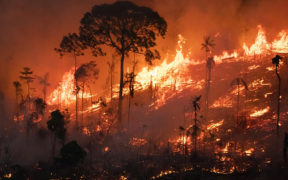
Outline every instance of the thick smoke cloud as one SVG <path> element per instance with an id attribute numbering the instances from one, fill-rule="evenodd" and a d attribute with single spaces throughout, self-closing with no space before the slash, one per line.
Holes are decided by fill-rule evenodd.
<path id="1" fill-rule="evenodd" d="M 19 71 L 25 66 L 31 67 L 37 75 L 42 75 L 46 72 L 50 72 L 51 88 L 54 88 L 60 80 L 64 72 L 69 70 L 73 63 L 70 57 L 59 58 L 59 55 L 55 53 L 53 49 L 58 46 L 62 36 L 70 32 L 77 32 L 80 20 L 85 12 L 89 11 L 93 5 L 98 4 L 115 2 L 104 0 L 30 0 L 26 1 L 18 0 L 0 0 L 0 25 L 1 29 L 0 38 L 0 90 L 5 95 L 6 103 L 14 101 L 14 91 L 12 82 L 18 79 Z M 220 0 L 216 1 L 212 0 L 161 0 L 134 0 L 135 3 L 151 7 L 167 20 L 168 24 L 168 32 L 165 40 L 159 42 L 159 49 L 164 57 L 166 53 L 174 53 L 178 34 L 182 34 L 187 39 L 186 50 L 191 50 L 193 57 L 200 58 L 203 54 L 200 49 L 200 45 L 204 35 L 218 35 L 216 39 L 216 45 L 215 54 L 225 49 L 231 50 L 240 47 L 243 41 L 253 42 L 257 30 L 256 25 L 262 24 L 272 37 L 282 29 L 286 29 L 288 25 L 285 21 L 288 17 L 287 5 L 287 1 L 279 0 Z M 105 62 L 105 58 L 99 58 L 100 71 L 107 67 Z M 82 57 L 79 62 L 91 61 L 91 57 Z M 104 82 L 105 77 L 100 81 Z"/>

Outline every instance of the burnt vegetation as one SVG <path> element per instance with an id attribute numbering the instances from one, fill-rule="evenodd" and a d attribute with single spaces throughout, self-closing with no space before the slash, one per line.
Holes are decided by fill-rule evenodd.
<path id="1" fill-rule="evenodd" d="M 254 44 L 248 47 L 244 42 L 243 47 L 229 53 L 226 51 L 220 56 L 216 54 L 217 35 L 204 36 L 204 41 L 196 46 L 203 51 L 199 61 L 191 58 L 190 52 L 186 52 L 185 38 L 179 34 L 176 52 L 171 59 L 161 57 L 158 43 L 167 35 L 168 29 L 166 20 L 151 8 L 134 4 L 128 1 L 118 1 L 111 4 L 96 5 L 82 17 L 78 31 L 65 35 L 55 49 L 54 53 L 63 57 L 58 61 L 73 60 L 73 68 L 67 72 L 60 72 L 64 77 L 55 88 L 48 72 L 34 72 L 32 67 L 25 67 L 19 70 L 18 78 L 11 82 L 13 89 L 13 113 L 9 114 L 7 127 L 1 127 L 0 150 L 0 179 L 168 179 L 283 179 L 288 178 L 287 150 L 288 146 L 287 96 L 288 48 L 288 35 L 282 32 L 282 38 L 276 39 L 271 44 L 267 41 L 262 27 L 258 25 L 258 34 Z M 101 78 L 106 80 L 105 86 L 100 83 Z M 101 71 L 107 71 L 105 78 Z M 162 62 L 154 62 L 161 58 Z M 119 82 L 114 79 L 119 76 Z M 0 100 L 4 98 L 0 93 Z"/>

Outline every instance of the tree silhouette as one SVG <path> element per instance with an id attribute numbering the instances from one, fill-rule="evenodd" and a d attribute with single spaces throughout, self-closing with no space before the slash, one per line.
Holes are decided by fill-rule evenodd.
<path id="1" fill-rule="evenodd" d="M 74 73 L 76 72 L 77 68 L 77 57 L 80 56 L 84 55 L 83 51 L 85 48 L 85 44 L 84 46 L 80 38 L 77 34 L 73 33 L 74 34 L 69 34 L 66 36 L 64 36 L 60 44 L 60 48 L 55 48 L 55 51 L 59 53 L 61 55 L 59 56 L 64 56 L 66 54 L 72 54 L 74 61 Z M 76 81 L 74 82 L 75 88 L 75 95 L 76 103 L 75 101 L 76 123 L 76 128 L 78 129 L 78 88 L 78 84 L 76 79 L 73 79 Z"/>
<path id="2" fill-rule="evenodd" d="M 75 165 L 79 163 L 79 162 L 85 158 L 87 153 L 83 150 L 81 146 L 80 147 L 76 141 L 70 141 L 62 147 L 60 152 L 63 163 L 67 164 L 68 165 Z"/>
<path id="3" fill-rule="evenodd" d="M 122 114 L 122 100 L 124 81 L 124 63 L 125 59 L 129 54 L 131 52 L 144 55 L 147 62 L 151 63 L 153 59 L 159 59 L 160 55 L 158 51 L 152 48 L 156 46 L 156 37 L 160 36 L 164 37 L 167 29 L 167 25 L 166 22 L 158 13 L 147 7 L 140 7 L 131 2 L 125 1 L 118 1 L 111 5 L 105 4 L 101 5 L 97 5 L 92 8 L 92 11 L 85 14 L 81 21 L 80 35 L 84 42 L 84 44 L 91 48 L 93 54 L 104 54 L 102 51 L 102 46 L 107 46 L 113 49 L 120 57 L 120 86 L 119 91 L 118 114 L 119 123 L 121 122 Z"/>
<path id="4" fill-rule="evenodd" d="M 19 105 L 19 96 L 21 96 L 22 100 L 21 98 L 21 102 L 23 100 L 22 91 L 22 86 L 20 82 L 18 81 L 14 81 L 13 84 L 15 88 L 16 102 L 16 113 L 17 121 L 19 121 L 19 112 L 20 114 L 19 110 L 20 112 Z"/>
<path id="5" fill-rule="evenodd" d="M 214 66 L 215 66 L 215 62 L 213 57 L 209 57 L 207 60 L 206 65 L 207 71 L 208 73 L 207 78 L 207 82 L 206 97 L 206 103 L 205 101 L 206 106 L 206 110 L 208 110 L 209 106 L 209 94 L 210 90 L 211 78 L 211 71 Z"/>
<path id="6" fill-rule="evenodd" d="M 134 96 L 134 86 L 136 82 L 135 81 L 136 76 L 135 72 L 136 66 L 138 62 L 138 61 L 134 59 L 133 64 L 132 72 L 131 73 L 127 72 L 126 75 L 126 81 L 124 83 L 124 87 L 126 83 L 127 84 L 128 84 L 129 89 L 128 102 L 128 125 L 130 122 L 130 114 L 131 102 L 131 98 L 135 97 Z M 135 59 L 135 56 L 134 57 Z"/>
<path id="7" fill-rule="evenodd" d="M 51 118 L 48 122 L 47 120 L 47 128 L 53 133 L 52 150 L 52 157 L 55 157 L 55 153 L 56 139 L 57 138 L 61 140 L 62 144 L 64 144 L 66 133 L 65 122 L 64 115 L 58 110 L 54 110 L 56 111 L 51 112 Z"/>
<path id="8" fill-rule="evenodd" d="M 84 116 L 84 97 L 83 97 L 85 89 L 85 84 L 87 87 L 88 83 L 89 82 L 93 82 L 97 79 L 98 79 L 99 70 L 96 63 L 93 61 L 88 62 L 90 63 L 83 64 L 77 69 L 74 75 L 77 82 L 81 83 L 81 86 L 78 86 L 77 90 L 78 89 L 82 91 L 82 104 L 81 102 L 82 110 L 82 114 L 81 112 L 82 118 L 82 122 L 83 124 Z M 92 103 L 92 94 L 90 86 L 88 86 L 90 90 L 90 95 L 91 101 Z"/>
<path id="9" fill-rule="evenodd" d="M 277 134 L 279 134 L 279 129 L 280 113 L 280 109 L 281 93 L 281 80 L 278 70 L 280 61 L 282 58 L 281 56 L 277 55 L 272 59 L 272 64 L 275 64 L 275 72 L 277 76 L 278 80 L 278 90 L 277 105 L 277 123 L 276 121 Z"/>
<path id="10" fill-rule="evenodd" d="M 110 98 L 112 101 L 113 97 L 113 75 L 115 67 L 115 65 L 114 56 L 111 61 L 112 62 L 107 62 L 109 75 L 110 79 L 109 81 L 110 83 Z M 107 81 L 108 83 L 108 80 Z"/>
<path id="11" fill-rule="evenodd" d="M 198 120 L 197 119 L 197 111 L 201 109 L 200 108 L 199 102 L 201 98 L 201 95 L 196 97 L 192 100 L 192 102 L 194 113 L 194 124 L 191 129 L 190 127 L 188 130 L 188 134 L 190 134 L 194 139 L 194 155 L 196 158 L 197 154 L 197 138 L 198 132 L 200 128 L 197 125 Z"/>
<path id="12" fill-rule="evenodd" d="M 44 116 L 44 112 L 45 112 L 46 105 L 45 101 L 41 98 L 36 98 L 34 101 L 35 109 L 37 114 Z"/>
<path id="13" fill-rule="evenodd" d="M 240 96 L 240 87 L 242 84 L 247 91 L 248 89 L 247 83 L 241 78 L 239 77 L 235 79 L 233 81 L 232 79 L 231 86 L 237 86 L 237 114 L 236 121 L 238 124 L 239 112 Z"/>
<path id="14" fill-rule="evenodd" d="M 27 98 L 29 102 L 30 100 L 30 83 L 32 83 L 33 82 L 35 78 L 32 76 L 33 72 L 29 67 L 25 67 L 22 69 L 24 70 L 19 73 L 22 74 L 18 77 L 22 80 L 26 82 L 27 86 Z"/>
<path id="15" fill-rule="evenodd" d="M 48 81 L 49 75 L 49 73 L 44 73 L 46 74 L 42 77 L 38 76 L 36 76 L 38 79 L 40 84 L 43 85 L 43 90 L 42 88 L 43 95 L 43 99 L 46 103 L 46 101 L 47 87 L 51 85 L 50 84 Z"/>
<path id="16" fill-rule="evenodd" d="M 211 36 L 206 36 L 205 38 L 204 36 L 204 41 L 201 45 L 201 50 L 203 50 L 205 51 L 206 67 L 206 97 L 205 102 L 206 110 L 208 113 L 209 103 L 208 105 L 209 101 L 208 101 L 209 99 L 210 84 L 211 80 L 211 71 L 214 66 L 215 66 L 215 62 L 213 57 L 209 57 L 208 54 L 211 54 L 211 49 L 214 48 L 215 44 L 213 38 L 212 40 Z"/>

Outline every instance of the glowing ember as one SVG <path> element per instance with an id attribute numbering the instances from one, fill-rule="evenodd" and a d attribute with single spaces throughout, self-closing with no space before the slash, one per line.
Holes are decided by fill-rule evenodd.
<path id="1" fill-rule="evenodd" d="M 207 126 L 207 130 L 211 130 L 217 128 L 222 125 L 223 125 L 224 119 L 219 122 L 217 123 L 212 123 Z"/>
<path id="2" fill-rule="evenodd" d="M 266 108 L 253 112 L 255 113 L 250 114 L 250 117 L 258 117 L 262 116 L 270 110 L 270 108 L 268 105 Z"/>
<path id="3" fill-rule="evenodd" d="M 232 98 L 229 96 L 225 96 L 223 97 L 217 98 L 219 99 L 215 101 L 210 107 L 211 108 L 217 108 L 221 107 L 230 108 L 232 107 Z"/>
<path id="4" fill-rule="evenodd" d="M 133 146 L 137 146 L 137 147 L 145 145 L 147 142 L 145 139 L 141 138 L 132 137 L 134 138 L 130 139 L 129 144 Z"/>
<path id="5" fill-rule="evenodd" d="M 254 148 L 249 148 L 251 149 L 245 150 L 245 154 L 248 156 L 251 156 L 254 151 Z"/>
<path id="6" fill-rule="evenodd" d="M 105 147 L 104 150 L 105 152 L 109 151 L 109 147 Z"/>
<path id="7" fill-rule="evenodd" d="M 229 143 L 230 142 L 227 142 L 224 148 L 225 149 L 222 149 L 223 154 L 224 153 L 228 153 Z"/>
<path id="8" fill-rule="evenodd" d="M 260 65 L 251 65 L 253 66 L 249 66 L 248 69 L 250 70 L 254 70 L 260 67 Z"/>

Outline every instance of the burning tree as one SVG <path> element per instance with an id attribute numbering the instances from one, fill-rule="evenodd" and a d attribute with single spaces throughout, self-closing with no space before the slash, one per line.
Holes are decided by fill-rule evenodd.
<path id="1" fill-rule="evenodd" d="M 278 80 L 278 90 L 277 105 L 277 120 L 276 124 L 277 130 L 277 134 L 279 133 L 279 129 L 280 113 L 280 109 L 281 93 L 281 80 L 278 70 L 280 61 L 282 58 L 281 56 L 277 55 L 272 59 L 272 64 L 275 64 L 275 72 L 277 76 Z"/>
<path id="2" fill-rule="evenodd" d="M 27 86 L 27 97 L 28 105 L 28 109 L 29 111 L 30 103 L 30 82 L 31 84 L 34 80 L 34 77 L 32 76 L 33 72 L 29 67 L 25 67 L 24 66 L 23 71 L 19 72 L 22 74 L 18 77 L 22 80 L 26 82 Z"/>
<path id="3" fill-rule="evenodd" d="M 131 52 L 144 55 L 147 62 L 151 63 L 151 60 L 160 58 L 160 54 L 157 50 L 152 48 L 156 46 L 156 37 L 159 36 L 164 37 L 167 29 L 167 25 L 166 22 L 158 13 L 147 7 L 140 7 L 131 2 L 121 1 L 110 5 L 105 4 L 103 5 L 97 5 L 92 8 L 92 11 L 85 14 L 81 21 L 80 32 L 80 36 L 84 44 L 91 48 L 94 55 L 102 53 L 102 46 L 107 46 L 113 49 L 120 57 L 120 87 L 119 92 L 118 115 L 119 122 L 121 121 L 122 111 L 122 99 L 124 83 L 124 63 L 125 59 L 129 54 Z"/>
<path id="4" fill-rule="evenodd" d="M 248 87 L 246 82 L 241 78 L 239 77 L 237 78 L 233 80 L 232 79 L 231 86 L 237 86 L 237 114 L 236 121 L 238 124 L 239 113 L 240 97 L 240 87 L 242 84 L 247 91 L 248 89 Z"/>
<path id="5" fill-rule="evenodd" d="M 201 50 L 205 50 L 206 62 L 206 87 L 207 85 L 206 94 L 206 98 L 205 103 L 206 107 L 206 111 L 208 111 L 209 105 L 208 103 L 209 99 L 210 84 L 211 80 L 211 71 L 215 64 L 214 58 L 212 57 L 208 57 L 208 53 L 211 54 L 211 49 L 214 48 L 215 44 L 213 38 L 212 40 L 211 36 L 206 36 L 205 38 L 204 36 L 204 41 L 201 45 Z"/>
<path id="6" fill-rule="evenodd" d="M 98 79 L 99 69 L 97 68 L 97 64 L 93 61 L 88 62 L 90 63 L 83 64 L 77 69 L 74 75 L 76 80 L 76 81 L 81 83 L 81 86 L 79 86 L 78 84 L 77 89 L 81 89 L 82 93 L 82 104 L 81 102 L 82 108 L 82 114 L 81 112 L 82 118 L 82 122 L 83 124 L 84 106 L 84 97 L 83 97 L 85 90 L 85 86 L 87 86 L 90 91 L 91 104 L 92 102 L 92 93 L 91 88 L 88 83 L 90 82 L 94 82 L 95 79 Z"/>
<path id="7" fill-rule="evenodd" d="M 57 52 L 62 56 L 65 54 L 72 54 L 72 55 L 74 59 L 74 73 L 76 72 L 77 66 L 77 57 L 80 56 L 84 55 L 83 51 L 85 48 L 85 47 L 77 34 L 73 33 L 74 34 L 68 34 L 68 36 L 64 36 L 60 44 L 60 48 L 55 48 L 56 53 Z M 74 79 L 75 89 L 75 96 L 76 100 L 75 104 L 76 120 L 76 127 L 78 130 L 78 91 L 77 87 L 78 87 L 77 79 Z"/>
<path id="8" fill-rule="evenodd" d="M 197 156 L 197 135 L 200 128 L 197 125 L 198 121 L 197 116 L 197 111 L 201 109 L 200 108 L 199 102 L 201 98 L 201 95 L 196 97 L 192 100 L 192 102 L 194 113 L 194 125 L 193 125 L 191 130 L 191 127 L 188 131 L 189 134 L 193 137 L 194 137 L 194 156 Z"/>

